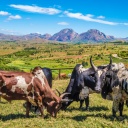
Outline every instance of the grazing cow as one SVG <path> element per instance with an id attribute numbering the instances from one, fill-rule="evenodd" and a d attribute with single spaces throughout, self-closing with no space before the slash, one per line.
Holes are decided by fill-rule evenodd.
<path id="1" fill-rule="evenodd" d="M 101 70 L 103 70 L 103 66 L 101 69 L 101 67 L 99 68 L 95 67 L 93 63 L 92 62 L 92 56 L 90 59 L 90 63 L 92 67 L 92 68 L 85 69 L 81 64 L 77 64 L 73 70 L 70 80 L 70 81 L 65 91 L 65 93 L 71 93 L 64 98 L 69 99 L 73 99 L 73 101 L 69 102 L 67 102 L 63 103 L 61 109 L 64 110 L 74 101 L 80 101 L 80 107 L 78 108 L 81 108 L 84 101 L 85 101 L 86 108 L 85 108 L 86 110 L 89 109 L 89 93 L 96 92 L 100 92 L 99 74 L 100 76 L 101 74 Z"/>
<path id="2" fill-rule="evenodd" d="M 43 66 L 42 70 L 48 82 L 48 84 L 50 87 L 51 89 L 52 87 L 52 72 L 50 68 L 44 67 Z M 34 105 L 35 109 L 34 111 L 37 112 L 38 108 L 39 107 L 35 106 Z M 26 103 L 25 102 L 24 107 L 26 107 Z M 33 106 L 32 105 L 32 107 L 33 107 Z"/>
<path id="3" fill-rule="evenodd" d="M 52 72 L 50 68 L 44 67 L 43 66 L 42 70 L 47 80 L 48 84 L 50 87 L 51 89 L 52 87 Z M 35 110 L 35 114 L 37 112 L 38 108 L 37 106 L 33 106 L 32 104 L 31 108 L 34 107 L 35 108 L 34 112 Z M 26 103 L 22 105 L 24 106 L 25 107 L 26 107 Z"/>
<path id="4" fill-rule="evenodd" d="M 29 112 L 31 105 L 38 106 L 39 109 L 42 117 L 44 117 L 43 110 L 44 105 L 46 107 L 48 112 L 54 117 L 56 117 L 58 111 L 59 111 L 63 101 L 64 102 L 66 101 L 62 99 L 65 94 L 58 97 L 52 90 L 49 86 L 46 78 L 40 67 L 35 67 L 32 72 L 32 73 L 19 72 L 5 71 L 0 71 L 0 94 L 2 97 L 3 98 L 10 102 L 10 101 L 15 100 L 26 100 L 27 104 L 26 111 L 26 117 L 29 117 Z"/>
<path id="5" fill-rule="evenodd" d="M 52 88 L 52 72 L 50 68 L 44 67 L 42 68 L 42 70 L 48 82 L 48 85 Z M 36 109 L 34 110 L 36 112 L 38 108 L 37 106 L 33 106 L 32 104 L 31 108 L 34 107 Z M 24 107 L 26 107 L 26 103 L 23 104 Z M 0 101 L 2 100 L 0 99 Z M 1 97 L 0 97 L 1 98 Z"/>
<path id="6" fill-rule="evenodd" d="M 116 113 L 119 109 L 119 111 L 121 118 L 123 114 L 121 113 L 123 112 L 124 100 L 127 100 L 128 100 L 128 71 L 125 67 L 123 63 L 115 64 L 114 64 L 116 68 L 113 68 L 112 64 L 111 62 L 111 64 L 108 70 L 105 74 L 101 75 L 104 77 L 102 82 L 101 87 L 102 89 L 101 94 L 104 99 L 113 100 L 112 113 L 114 117 L 116 117 Z M 127 104 L 128 101 L 126 101 Z M 111 61 L 112 63 L 112 59 Z"/>

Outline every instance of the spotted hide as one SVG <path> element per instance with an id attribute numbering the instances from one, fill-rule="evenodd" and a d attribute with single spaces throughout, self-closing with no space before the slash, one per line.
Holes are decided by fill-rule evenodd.
<path id="1" fill-rule="evenodd" d="M 101 87 L 102 89 L 101 94 L 104 99 L 112 100 L 113 102 L 112 109 L 112 113 L 114 117 L 116 116 L 116 112 L 119 111 L 120 115 L 121 118 L 123 114 L 122 111 L 123 113 L 124 100 L 128 101 L 128 71 L 125 67 L 123 63 L 119 63 L 119 64 L 114 63 L 110 65 L 110 67 L 105 74 L 104 79 L 102 81 Z"/>
<path id="2" fill-rule="evenodd" d="M 60 97 L 55 94 L 49 86 L 46 78 L 40 67 L 35 67 L 32 72 L 32 73 L 19 72 L 5 71 L 0 71 L 0 94 L 2 97 L 3 98 L 10 102 L 13 100 L 26 100 L 27 104 L 26 109 L 26 116 L 29 117 L 29 112 L 31 105 L 38 106 L 39 109 L 42 117 L 44 117 L 43 110 L 44 105 L 46 107 L 48 112 L 54 117 L 56 117 L 57 113 L 59 110 L 63 101 L 64 102 L 66 101 L 62 99 L 64 95 L 61 95 Z"/>

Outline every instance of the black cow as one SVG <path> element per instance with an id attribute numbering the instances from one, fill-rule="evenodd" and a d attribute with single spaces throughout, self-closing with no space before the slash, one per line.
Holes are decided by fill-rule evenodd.
<path id="1" fill-rule="evenodd" d="M 50 68 L 45 67 L 43 68 L 42 69 L 45 75 L 47 80 L 50 87 L 52 88 L 52 72 Z"/>
<path id="2" fill-rule="evenodd" d="M 61 109 L 64 110 L 74 101 L 81 101 L 80 102 L 80 107 L 78 108 L 81 108 L 84 101 L 85 101 L 86 108 L 85 108 L 86 110 L 89 109 L 89 96 L 90 90 L 92 90 L 96 92 L 100 92 L 100 83 L 97 82 L 99 82 L 98 71 L 99 71 L 98 68 L 96 68 L 92 62 L 92 58 L 90 58 L 90 61 L 92 68 L 85 69 L 81 64 L 77 64 L 73 70 L 72 73 L 69 84 L 68 85 L 65 91 L 65 93 L 71 93 L 64 98 L 68 99 L 72 99 L 73 101 L 69 102 L 67 102 L 63 103 Z"/>
<path id="3" fill-rule="evenodd" d="M 111 63 L 106 73 L 102 74 L 102 80 L 101 89 L 102 87 L 101 95 L 104 99 L 113 100 L 113 104 L 112 111 L 113 116 L 116 117 L 116 112 L 119 111 L 121 117 L 122 115 L 124 103 L 124 100 L 126 100 L 126 104 L 127 106 L 128 92 L 128 70 L 124 67 L 122 67 L 117 70 L 113 70 L 112 67 L 112 61 L 111 59 Z"/>

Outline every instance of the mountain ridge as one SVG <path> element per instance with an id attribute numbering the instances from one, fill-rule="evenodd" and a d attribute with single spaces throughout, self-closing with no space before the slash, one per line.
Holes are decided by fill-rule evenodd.
<path id="1" fill-rule="evenodd" d="M 22 40 L 29 40 L 38 39 L 49 40 L 63 42 L 106 42 L 118 40 L 128 41 L 128 37 L 124 38 L 116 38 L 113 36 L 107 35 L 100 31 L 96 29 L 90 29 L 87 31 L 79 34 L 72 29 L 70 28 L 67 28 L 63 29 L 56 33 L 52 35 L 51 35 L 47 33 L 42 35 L 43 34 L 36 33 L 32 33 L 20 36 L 18 35 L 8 35 L 1 33 L 0 34 L 0 40 L 7 40 L 11 41 Z"/>

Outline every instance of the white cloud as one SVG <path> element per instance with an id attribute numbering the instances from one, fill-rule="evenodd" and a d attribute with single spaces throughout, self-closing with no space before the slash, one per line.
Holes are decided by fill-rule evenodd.
<path id="1" fill-rule="evenodd" d="M 12 4 L 9 6 L 23 11 L 35 13 L 47 14 L 52 15 L 60 13 L 61 11 L 57 9 L 53 8 L 45 8 L 33 5 L 34 6 L 24 5 L 18 5 Z"/>
<path id="2" fill-rule="evenodd" d="M 66 26 L 70 24 L 66 22 L 60 22 L 56 24 L 61 25 L 65 25 Z"/>
<path id="3" fill-rule="evenodd" d="M 0 28 L 0 32 L 5 33 L 3 34 L 7 34 L 11 35 L 9 34 L 14 35 L 14 34 L 17 35 L 21 35 L 21 33 L 11 30 L 2 28 Z"/>
<path id="4" fill-rule="evenodd" d="M 124 25 L 128 26 L 128 23 L 121 23 Z"/>
<path id="5" fill-rule="evenodd" d="M 11 14 L 5 11 L 0 11 L 0 15 L 5 16 L 9 15 Z"/>
<path id="6" fill-rule="evenodd" d="M 119 24 L 115 22 L 112 22 L 104 20 L 93 18 L 92 19 L 93 15 L 90 14 L 84 15 L 81 13 L 71 13 L 67 11 L 65 11 L 64 14 L 69 17 L 72 18 L 74 18 L 87 21 L 95 22 L 103 24 L 111 25 L 115 25 Z"/>
<path id="7" fill-rule="evenodd" d="M 13 16 L 15 15 L 10 15 L 8 18 L 8 20 L 19 19 L 23 18 L 19 15 L 17 15 Z"/>
<path id="8" fill-rule="evenodd" d="M 95 16 L 91 14 L 87 14 L 86 16 L 91 18 L 91 17 Z"/>
<path id="9" fill-rule="evenodd" d="M 103 16 L 98 16 L 97 18 L 102 19 L 106 18 Z"/>

